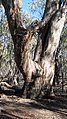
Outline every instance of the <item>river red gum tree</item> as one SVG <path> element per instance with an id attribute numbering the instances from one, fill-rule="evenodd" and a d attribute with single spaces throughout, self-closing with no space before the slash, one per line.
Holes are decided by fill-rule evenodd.
<path id="1" fill-rule="evenodd" d="M 12 35 L 12 39 L 14 44 L 14 48 L 15 60 L 18 67 L 22 74 L 23 74 L 25 83 L 24 84 L 22 91 L 25 97 L 31 98 L 31 97 L 35 98 L 39 97 L 43 97 L 45 94 L 46 90 L 48 91 L 52 86 L 54 77 L 55 69 L 55 58 L 58 45 L 59 45 L 60 37 L 62 30 L 63 29 L 66 17 L 66 3 L 64 4 L 65 8 L 63 8 L 59 7 L 59 0 L 47 0 L 46 2 L 46 6 L 44 11 L 43 16 L 41 21 L 34 22 L 33 27 L 32 24 L 25 29 L 23 26 L 23 23 L 21 19 L 21 16 L 18 4 L 18 0 L 1 0 L 2 4 L 4 7 L 6 16 L 7 16 L 8 23 L 11 35 Z M 33 34 L 33 31 L 38 32 L 38 36 L 37 43 L 34 55 L 34 59 L 32 61 L 30 50 L 29 43 L 31 42 Z"/>

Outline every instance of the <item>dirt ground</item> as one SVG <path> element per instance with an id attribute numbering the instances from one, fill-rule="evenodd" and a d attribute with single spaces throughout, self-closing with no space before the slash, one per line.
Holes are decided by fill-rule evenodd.
<path id="1" fill-rule="evenodd" d="M 60 95 L 58 96 L 47 99 L 39 100 L 23 99 L 19 97 L 15 96 L 7 96 L 3 94 L 1 94 L 0 97 L 0 119 L 67 119 L 67 98 L 63 97 L 65 96 L 61 97 Z"/>

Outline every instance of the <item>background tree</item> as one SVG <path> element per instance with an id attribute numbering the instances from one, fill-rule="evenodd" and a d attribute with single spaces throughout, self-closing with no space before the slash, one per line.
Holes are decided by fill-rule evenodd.
<path id="1" fill-rule="evenodd" d="M 55 75 L 54 82 L 53 83 L 55 87 L 58 86 L 59 86 L 58 92 L 59 91 L 65 92 L 66 90 L 66 88 L 65 88 L 67 84 L 67 77 L 66 79 L 67 75 L 66 77 L 67 71 L 67 46 L 66 48 L 67 44 L 67 23 L 66 23 L 63 31 L 61 35 L 61 39 L 59 43 L 59 45 L 57 49 L 57 52 L 55 58 Z"/>
<path id="2" fill-rule="evenodd" d="M 9 27 L 11 35 L 12 35 L 12 39 L 14 44 L 14 48 L 15 60 L 17 65 L 19 69 L 22 73 L 24 78 L 25 83 L 24 84 L 22 91 L 25 96 L 29 98 L 34 97 L 32 98 L 42 97 L 45 95 L 46 91 L 47 89 L 47 91 L 51 89 L 53 82 L 55 70 L 55 57 L 58 45 L 59 45 L 60 37 L 62 30 L 63 29 L 66 18 L 66 7 L 64 8 L 62 7 L 61 6 L 59 10 L 59 0 L 55 1 L 57 0 L 47 0 L 46 3 L 45 9 L 42 18 L 42 20 L 38 21 L 36 21 L 31 24 L 26 28 L 23 27 L 23 22 L 21 19 L 20 8 L 19 10 L 18 1 L 16 0 L 1 0 L 2 4 L 3 5 L 5 9 L 5 13 L 7 17 Z M 33 34 L 34 36 L 34 31 L 38 33 L 36 49 L 35 48 L 34 57 L 32 61 L 30 50 L 29 44 L 31 41 Z M 66 6 L 66 3 L 63 5 Z"/>

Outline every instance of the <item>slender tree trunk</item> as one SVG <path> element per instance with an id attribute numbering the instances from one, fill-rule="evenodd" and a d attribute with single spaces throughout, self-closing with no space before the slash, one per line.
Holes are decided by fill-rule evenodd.
<path id="1" fill-rule="evenodd" d="M 35 98 L 44 97 L 50 90 L 52 86 L 54 77 L 55 69 L 55 57 L 58 45 L 59 45 L 60 37 L 62 31 L 64 26 L 66 14 L 66 8 L 63 9 L 62 7 L 60 10 L 59 7 L 59 0 L 47 0 L 46 4 L 46 8 L 45 10 L 41 21 L 38 21 L 38 23 L 34 24 L 33 27 L 29 26 L 27 29 L 23 28 L 23 24 L 21 21 L 21 17 L 19 9 L 17 2 L 17 0 L 1 0 L 4 7 L 8 22 L 10 31 L 11 33 L 14 44 L 14 46 L 15 60 L 17 65 L 24 77 L 25 82 L 23 87 L 22 91 L 25 97 L 31 98 L 31 97 Z M 33 30 L 37 31 L 38 33 L 37 45 L 35 51 L 34 59 L 32 60 L 31 58 L 29 44 L 32 38 L 32 34 Z M 61 12 L 61 10 L 62 8 L 63 12 Z"/>

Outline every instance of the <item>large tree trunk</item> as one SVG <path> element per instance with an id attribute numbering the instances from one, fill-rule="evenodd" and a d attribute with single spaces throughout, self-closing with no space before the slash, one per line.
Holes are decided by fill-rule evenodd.
<path id="1" fill-rule="evenodd" d="M 23 24 L 21 21 L 21 15 L 19 9 L 19 7 L 17 3 L 17 0 L 1 0 L 4 7 L 8 22 L 10 31 L 11 33 L 14 44 L 14 46 L 15 60 L 18 67 L 22 74 L 23 74 L 25 82 L 23 87 L 22 91 L 25 97 L 29 97 L 29 98 L 33 97 L 34 98 L 41 97 L 45 96 L 46 92 L 48 93 L 52 86 L 54 77 L 55 69 L 55 57 L 58 45 L 59 45 L 60 37 L 62 30 L 64 26 L 66 14 L 66 8 L 63 8 L 59 7 L 59 0 L 47 0 L 46 4 L 46 8 L 43 15 L 42 20 L 37 22 L 38 23 L 34 23 L 32 27 L 32 23 L 26 30 L 23 26 Z M 37 45 L 35 50 L 34 59 L 32 60 L 30 51 L 29 44 L 32 39 L 33 30 L 34 30 L 39 33 L 38 34 Z"/>

